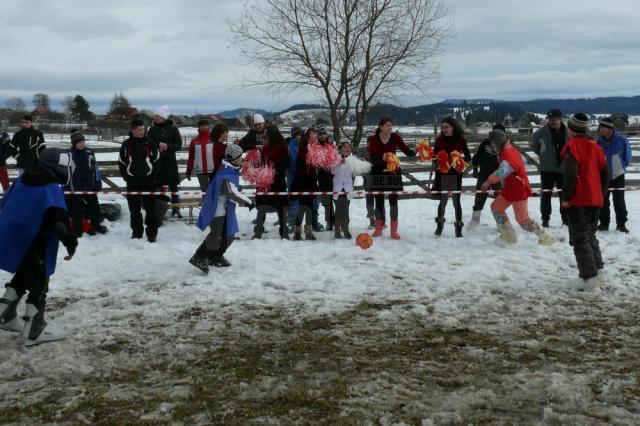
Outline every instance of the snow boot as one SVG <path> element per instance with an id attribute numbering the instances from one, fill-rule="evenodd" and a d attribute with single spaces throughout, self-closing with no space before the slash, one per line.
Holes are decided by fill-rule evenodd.
<path id="1" fill-rule="evenodd" d="M 206 274 L 208 274 L 209 270 L 209 261 L 206 248 L 204 241 L 198 248 L 194 254 L 189 260 L 189 263 L 196 267 Z"/>
<path id="2" fill-rule="evenodd" d="M 481 211 L 472 211 L 472 215 L 471 219 L 467 225 L 469 230 L 473 230 L 477 228 L 480 224 L 481 215 Z"/>
<path id="3" fill-rule="evenodd" d="M 368 229 L 374 229 L 375 227 L 375 220 L 374 216 L 368 216 L 369 222 Z"/>
<path id="4" fill-rule="evenodd" d="M 555 236 L 547 229 L 540 226 L 536 223 L 534 226 L 533 233 L 538 236 L 538 242 L 540 245 L 544 245 L 548 246 L 554 244 L 556 240 Z"/>
<path id="5" fill-rule="evenodd" d="M 173 217 L 177 217 L 178 219 L 182 219 L 183 217 L 180 212 L 179 208 L 173 206 L 171 216 Z"/>
<path id="6" fill-rule="evenodd" d="M 348 228 L 348 221 L 342 224 L 342 232 L 345 239 L 351 239 L 352 237 L 352 236 Z"/>
<path id="7" fill-rule="evenodd" d="M 510 222 L 505 222 L 497 226 L 500 233 L 500 239 L 506 243 L 513 244 L 517 243 L 517 235 L 514 228 Z"/>
<path id="8" fill-rule="evenodd" d="M 604 284 L 604 274 L 599 274 L 595 276 L 588 279 L 576 278 L 569 280 L 569 286 L 576 290 L 581 291 L 590 291 L 603 286 Z"/>
<path id="9" fill-rule="evenodd" d="M 313 227 L 309 225 L 305 225 L 304 230 L 305 228 L 305 240 L 309 240 L 313 241 L 317 239 L 316 238 L 312 232 Z"/>
<path id="10" fill-rule="evenodd" d="M 547 228 L 549 228 L 549 221 L 548 219 L 546 220 L 542 220 L 542 227 Z"/>
<path id="11" fill-rule="evenodd" d="M 455 221 L 454 224 L 455 232 L 455 236 L 456 238 L 460 238 L 463 237 L 462 233 L 462 229 L 464 225 L 465 224 L 461 221 Z"/>
<path id="12" fill-rule="evenodd" d="M 597 228 L 597 231 L 601 231 L 599 232 L 605 231 L 609 231 L 609 224 L 605 224 L 601 223 Z"/>
<path id="13" fill-rule="evenodd" d="M 434 233 L 436 236 L 440 236 L 442 234 L 444 226 L 444 224 L 446 220 L 445 218 L 436 218 L 435 221 L 437 225 L 436 229 Z"/>
<path id="14" fill-rule="evenodd" d="M 217 256 L 212 258 L 210 262 L 211 266 L 218 267 L 227 267 L 231 266 L 231 263 L 223 256 Z"/>
<path id="15" fill-rule="evenodd" d="M 297 225 L 295 225 L 295 231 L 293 239 L 295 241 L 300 241 L 302 240 L 301 233 L 301 226 Z"/>
<path id="16" fill-rule="evenodd" d="M 24 346 L 29 347 L 43 343 L 65 339 L 65 334 L 63 329 L 50 324 L 44 321 L 44 314 L 43 309 L 39 310 L 35 305 L 27 303 L 25 311 L 25 325 L 22 333 Z"/>
<path id="17" fill-rule="evenodd" d="M 382 235 L 382 231 L 384 226 L 384 221 L 382 220 L 375 220 L 375 230 L 372 235 L 374 237 L 379 237 Z"/>
<path id="18" fill-rule="evenodd" d="M 392 220 L 391 222 L 391 226 L 390 235 L 392 239 L 398 240 L 401 238 L 398 232 L 398 221 L 396 220 Z"/>
<path id="19" fill-rule="evenodd" d="M 625 224 L 620 224 L 616 226 L 616 231 L 621 232 L 626 234 L 630 233 L 630 232 L 626 226 Z"/>
<path id="20" fill-rule="evenodd" d="M 13 332 L 22 332 L 24 328 L 24 321 L 17 314 L 17 307 L 21 299 L 14 288 L 7 287 L 4 294 L 0 300 L 0 329 Z"/>

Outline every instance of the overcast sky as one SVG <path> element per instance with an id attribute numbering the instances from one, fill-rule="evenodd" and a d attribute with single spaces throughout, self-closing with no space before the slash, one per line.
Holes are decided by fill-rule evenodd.
<path id="1" fill-rule="evenodd" d="M 135 106 L 151 108 L 167 103 L 175 113 L 213 112 L 240 107 L 257 107 L 279 111 L 295 103 L 318 101 L 312 94 L 293 96 L 268 90 L 246 90 L 238 87 L 242 77 L 258 71 L 244 65 L 228 34 L 226 20 L 236 18 L 241 12 L 240 2 L 215 0 L 149 1 L 112 0 L 97 3 L 81 0 L 5 0 L 0 3 L 0 102 L 15 96 L 21 97 L 29 106 L 34 93 L 49 93 L 54 108 L 60 109 L 59 101 L 65 96 L 83 94 L 96 112 L 103 112 L 115 92 L 123 92 Z M 532 1 L 528 0 L 449 0 L 453 21 L 452 32 L 440 56 L 440 78 L 428 88 L 429 97 L 408 94 L 399 100 L 404 106 L 426 104 L 449 98 L 487 98 L 513 100 L 549 98 L 640 95 L 640 14 L 637 0 Z"/>

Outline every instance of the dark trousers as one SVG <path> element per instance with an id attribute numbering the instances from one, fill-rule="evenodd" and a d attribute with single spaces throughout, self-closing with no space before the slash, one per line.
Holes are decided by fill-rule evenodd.
<path id="1" fill-rule="evenodd" d="M 287 207 L 286 198 L 283 196 L 272 197 L 274 196 L 256 196 L 257 212 L 258 210 L 256 226 L 254 228 L 254 232 L 257 236 L 261 236 L 264 231 L 264 221 L 265 223 L 267 213 L 277 213 L 279 225 L 279 233 L 281 238 L 285 238 L 288 234 L 285 217 L 285 212 Z"/>
<path id="2" fill-rule="evenodd" d="M 578 206 L 569 208 L 568 215 L 569 243 L 574 249 L 574 255 L 575 255 L 580 278 L 587 279 L 597 276 L 598 269 L 604 268 L 598 240 L 596 234 L 599 216 L 600 207 L 583 207 Z"/>
<path id="3" fill-rule="evenodd" d="M 462 221 L 461 193 L 456 193 L 451 195 L 453 202 L 455 213 L 455 219 L 458 223 Z M 445 214 L 446 208 L 449 198 L 449 194 L 444 193 L 440 195 L 440 202 L 438 208 L 438 218 L 443 219 Z"/>
<path id="4" fill-rule="evenodd" d="M 541 186 L 542 190 L 551 190 L 555 188 L 561 189 L 563 185 L 564 177 L 563 173 L 551 172 L 540 172 Z M 541 219 L 544 221 L 549 221 L 552 210 L 551 200 L 552 196 L 552 192 L 546 191 L 542 191 L 540 198 L 541 198 L 540 203 Z M 561 212 L 562 223 L 566 223 L 567 219 L 566 213 Z M 561 197 L 561 192 L 558 193 Z"/>
<path id="5" fill-rule="evenodd" d="M 90 195 L 69 195 L 66 199 L 70 215 L 73 222 L 74 232 L 77 238 L 83 234 L 83 219 L 85 216 L 85 211 L 91 224 L 95 229 L 100 223 L 100 209 L 97 195 L 92 194 Z"/>
<path id="6" fill-rule="evenodd" d="M 168 185 L 170 191 L 173 192 L 178 192 L 179 190 L 179 185 L 177 184 L 170 184 L 172 185 Z M 178 194 L 172 194 L 171 197 L 171 203 L 178 203 L 180 200 L 180 198 Z"/>
<path id="7" fill-rule="evenodd" d="M 304 196 L 299 198 L 299 208 L 295 223 L 296 226 L 301 226 L 304 218 L 306 225 L 312 225 L 312 213 L 314 208 L 314 204 L 315 196 Z"/>
<path id="8" fill-rule="evenodd" d="M 145 212 L 144 224 L 146 225 L 146 234 L 148 238 L 154 238 L 157 236 L 158 228 L 155 208 L 156 202 L 155 196 L 151 195 L 127 195 L 127 201 L 130 213 L 130 224 L 133 236 L 137 238 L 141 238 L 144 230 L 141 209 L 144 208 Z M 151 192 L 155 190 L 155 184 L 152 182 L 146 182 L 127 182 L 127 192 Z"/>
<path id="9" fill-rule="evenodd" d="M 482 185 L 488 178 L 488 176 L 481 176 L 477 179 L 476 186 L 476 191 L 474 199 L 474 204 L 472 210 L 475 211 L 482 211 L 486 202 L 486 201 L 489 196 L 489 192 L 481 192 L 480 189 Z M 501 190 L 501 183 L 499 182 L 489 186 L 491 190 Z"/>
<path id="10" fill-rule="evenodd" d="M 610 221 L 610 195 L 612 192 L 614 208 L 616 219 L 616 224 L 619 226 L 624 225 L 627 221 L 628 212 L 627 212 L 625 198 L 625 191 L 607 191 L 604 198 L 604 203 L 600 213 L 599 219 L 601 224 L 605 225 L 609 225 Z M 625 188 L 625 176 L 624 174 L 610 181 L 609 188 Z"/>
<path id="11" fill-rule="evenodd" d="M 375 219 L 385 221 L 385 208 L 384 204 L 385 196 L 384 194 L 380 195 L 374 195 L 375 205 Z M 390 221 L 398 221 L 398 194 L 390 194 L 388 195 L 390 210 Z"/>
<path id="12" fill-rule="evenodd" d="M 367 217 L 370 218 L 375 218 L 375 195 L 367 194 L 365 197 L 366 201 Z M 382 220 L 384 220 L 386 214 L 385 212 L 384 203 L 382 206 Z"/>
<path id="13" fill-rule="evenodd" d="M 46 273 L 45 266 L 45 249 L 40 250 L 30 247 L 19 266 L 11 281 L 7 286 L 15 289 L 18 296 L 21 297 L 28 291 L 27 303 L 32 304 L 37 307 L 39 311 L 44 311 L 48 289 L 49 278 Z"/>
<path id="14" fill-rule="evenodd" d="M 226 236 L 227 219 L 225 215 L 224 217 L 217 217 L 213 219 L 210 225 L 210 231 L 205 240 L 201 245 L 196 253 L 197 256 L 211 258 L 209 259 L 214 259 L 222 257 L 234 240 L 234 235 Z"/>

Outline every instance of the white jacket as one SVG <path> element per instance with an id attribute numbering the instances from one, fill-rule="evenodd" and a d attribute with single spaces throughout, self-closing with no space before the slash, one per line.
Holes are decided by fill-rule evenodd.
<path id="1" fill-rule="evenodd" d="M 353 197 L 353 183 L 354 181 L 353 170 L 348 160 L 343 163 L 341 162 L 334 166 L 331 171 L 334 176 L 333 179 L 333 199 L 337 200 L 340 195 L 335 192 L 348 192 L 347 197 L 350 201 Z"/>

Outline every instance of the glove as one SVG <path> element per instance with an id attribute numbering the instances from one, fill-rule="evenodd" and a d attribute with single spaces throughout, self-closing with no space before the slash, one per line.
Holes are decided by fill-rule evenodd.
<path id="1" fill-rule="evenodd" d="M 479 176 L 479 172 L 477 168 L 473 168 L 472 177 L 477 179 Z"/>
<path id="2" fill-rule="evenodd" d="M 248 207 L 249 211 L 253 210 L 256 207 L 254 203 L 251 203 Z"/>
<path id="3" fill-rule="evenodd" d="M 416 157 L 417 153 L 415 150 L 411 149 L 409 153 L 406 155 L 410 158 Z"/>

